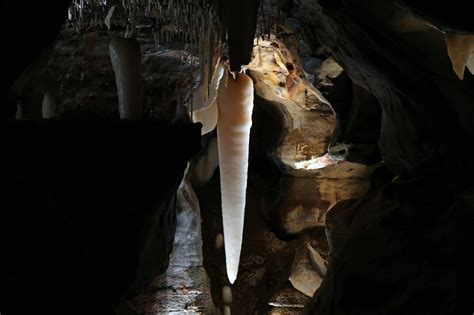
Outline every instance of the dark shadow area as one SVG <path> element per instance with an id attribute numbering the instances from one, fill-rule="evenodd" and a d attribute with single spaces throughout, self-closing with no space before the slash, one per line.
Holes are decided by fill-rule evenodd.
<path id="1" fill-rule="evenodd" d="M 2 211 L 0 220 L 1 242 L 1 311 L 6 314 L 111 314 L 139 274 L 132 291 L 166 270 L 174 236 L 175 220 L 174 196 L 188 161 L 200 149 L 200 125 L 167 125 L 157 121 L 128 122 L 53 120 L 13 122 L 0 127 L 2 163 L 0 167 Z"/>

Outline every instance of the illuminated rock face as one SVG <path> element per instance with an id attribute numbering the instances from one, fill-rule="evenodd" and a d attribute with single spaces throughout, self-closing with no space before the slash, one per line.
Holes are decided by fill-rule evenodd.
<path id="1" fill-rule="evenodd" d="M 302 235 L 304 231 L 317 227 L 323 228 L 326 224 L 325 219 L 328 209 L 339 201 L 354 198 L 360 198 L 366 194 L 370 187 L 370 168 L 362 168 L 360 165 L 358 170 L 352 172 L 351 167 L 357 167 L 357 165 L 352 163 L 343 164 L 338 168 L 333 168 L 332 173 L 338 177 L 285 177 L 280 180 L 280 193 L 278 201 L 274 206 L 274 213 L 277 214 L 275 222 L 277 224 L 276 229 L 281 236 L 296 235 Z M 327 175 L 332 171 L 328 170 Z M 345 174 L 349 175 L 344 179 Z"/>
<path id="2" fill-rule="evenodd" d="M 246 196 L 250 130 L 252 123 L 252 116 L 254 92 L 252 79 L 245 74 L 239 73 L 233 78 L 231 74 L 221 83 L 217 100 L 219 112 L 218 126 L 217 124 L 219 160 L 221 179 L 221 189 L 223 224 L 226 258 L 227 274 L 230 282 L 234 283 L 237 276 L 241 250 Z"/>
<path id="3" fill-rule="evenodd" d="M 262 104 L 281 114 L 283 121 L 283 132 L 281 141 L 273 154 L 278 163 L 284 165 L 284 172 L 293 173 L 295 168 L 295 163 L 324 155 L 327 151 L 328 144 L 336 125 L 336 117 L 329 103 L 322 95 L 309 81 L 296 62 L 294 57 L 286 46 L 279 40 L 273 38 L 267 41 L 259 40 L 253 51 L 254 59 L 249 66 L 250 74 L 255 82 L 256 94 L 268 102 Z"/>

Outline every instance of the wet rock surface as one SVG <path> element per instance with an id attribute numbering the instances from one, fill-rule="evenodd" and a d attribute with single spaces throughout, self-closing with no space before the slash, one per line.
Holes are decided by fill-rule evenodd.
<path id="1" fill-rule="evenodd" d="M 146 290 L 142 291 L 139 295 L 130 300 L 119 309 L 119 314 L 141 314 L 145 315 L 154 314 L 180 314 L 184 313 L 207 314 L 213 314 L 213 306 L 209 289 L 209 278 L 203 267 L 183 267 L 170 265 L 165 274 L 158 277 L 147 286 Z"/>
<path id="2" fill-rule="evenodd" d="M 462 162 L 458 158 L 455 160 L 441 148 L 455 147 L 454 142 L 466 139 L 472 134 L 472 124 L 467 123 L 473 116 L 471 103 L 473 96 L 468 86 L 472 86 L 472 76 L 468 76 L 461 82 L 452 70 L 442 33 L 430 28 L 423 32 L 393 33 L 376 15 L 393 16 L 398 10 L 393 1 L 369 2 L 360 7 L 350 0 L 339 9 L 328 5 L 323 1 L 301 1 L 299 6 L 295 6 L 292 16 L 318 35 L 321 43 L 333 52 L 334 58 L 345 70 L 353 82 L 376 97 L 382 108 L 382 130 L 379 142 L 385 161 L 393 171 L 402 174 L 433 171 L 439 167 L 444 168 L 448 165 L 458 165 Z M 432 129 L 433 124 L 446 126 L 443 132 Z M 423 49 L 427 44 L 431 50 Z"/>

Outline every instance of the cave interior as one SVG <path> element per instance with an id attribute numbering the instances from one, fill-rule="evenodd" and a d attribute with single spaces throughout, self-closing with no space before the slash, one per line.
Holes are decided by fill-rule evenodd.
<path id="1" fill-rule="evenodd" d="M 28 1 L 2 0 L 2 89 L 0 109 L 0 315 L 28 314 L 95 315 L 213 314 L 418 315 L 474 314 L 473 283 L 465 276 L 474 264 L 465 257 L 472 247 L 467 233 L 474 223 L 474 161 L 470 153 L 474 138 L 474 20 L 470 0 L 87 0 Z"/>

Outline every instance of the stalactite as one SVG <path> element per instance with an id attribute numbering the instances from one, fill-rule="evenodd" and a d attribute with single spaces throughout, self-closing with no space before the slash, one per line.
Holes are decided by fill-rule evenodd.
<path id="1" fill-rule="evenodd" d="M 467 35 L 463 34 L 451 33 L 445 33 L 445 38 L 447 46 L 448 54 L 452 62 L 453 70 L 456 74 L 460 80 L 463 80 L 466 66 L 472 67 L 468 64 L 472 54 L 474 54 L 474 35 Z"/>
<path id="2" fill-rule="evenodd" d="M 136 39 L 132 38 L 113 38 L 110 43 L 109 47 L 109 51 L 113 67 L 115 74 L 117 89 L 119 104 L 119 112 L 121 119 L 139 119 L 141 115 L 143 93 L 142 88 L 141 63 L 141 54 L 140 47 Z"/>
<path id="3" fill-rule="evenodd" d="M 208 107 L 215 106 L 216 101 L 219 88 L 219 84 L 223 76 L 224 72 L 225 63 L 219 59 L 213 71 L 213 75 L 210 83 L 206 90 L 210 91 L 206 101 L 204 97 L 205 89 L 202 88 L 202 82 L 195 92 L 193 96 L 193 101 L 194 109 L 192 112 L 193 121 L 196 122 L 200 121 L 203 125 L 203 134 L 207 133 L 206 131 L 212 131 L 215 127 L 215 123 L 217 120 L 217 111 Z"/>
<path id="4" fill-rule="evenodd" d="M 158 51 L 160 43 L 160 40 L 159 31 L 158 31 L 155 29 L 153 33 L 155 48 L 156 51 Z"/>
<path id="5" fill-rule="evenodd" d="M 242 242 L 246 194 L 250 130 L 252 123 L 252 117 L 254 90 L 252 79 L 244 73 L 237 73 L 235 79 L 231 76 L 221 82 L 217 99 L 218 107 L 218 123 L 217 127 L 221 188 L 223 222 L 227 273 L 230 283 L 234 283 L 237 276 Z"/>
<path id="6" fill-rule="evenodd" d="M 55 98 L 53 94 L 49 91 L 46 91 L 44 95 L 42 102 L 42 118 L 45 119 L 50 119 L 55 117 L 57 113 L 57 106 Z"/>
<path id="7" fill-rule="evenodd" d="M 113 14 L 115 10 L 116 6 L 115 5 L 110 8 L 104 21 L 105 24 L 109 31 L 111 28 L 111 20 L 113 16 Z"/>
<path id="8" fill-rule="evenodd" d="M 474 75 L 474 54 L 473 52 L 470 56 L 469 61 L 468 59 L 467 65 L 466 65 L 472 75 Z"/>
<path id="9" fill-rule="evenodd" d="M 235 79 L 229 77 L 225 85 L 222 79 L 224 70 L 220 59 L 223 41 L 227 40 L 227 33 L 223 27 L 217 13 L 207 1 L 185 0 L 123 0 L 119 3 L 103 0 L 74 0 L 70 8 L 69 21 L 79 31 L 87 27 L 105 27 L 120 32 L 131 38 L 146 17 L 152 30 L 156 50 L 161 45 L 177 40 L 196 45 L 199 51 L 199 85 L 190 98 L 177 99 L 178 103 L 191 102 L 196 110 L 192 115 L 193 121 L 201 121 L 203 125 L 203 134 L 212 131 L 217 124 L 219 144 L 223 152 L 218 158 L 222 163 L 222 179 L 221 184 L 223 200 L 223 214 L 226 245 L 226 256 L 229 279 L 234 282 L 237 274 L 242 236 L 248 161 L 248 145 L 253 103 L 253 85 L 251 79 L 244 74 L 237 74 Z M 142 86 L 140 69 L 141 55 L 136 39 L 114 38 L 110 44 L 110 54 L 115 74 L 118 93 L 120 117 L 126 119 L 136 119 L 140 116 L 142 99 Z M 110 9 L 114 5 L 118 6 L 114 9 Z M 238 136 L 240 142 L 235 142 Z"/>

